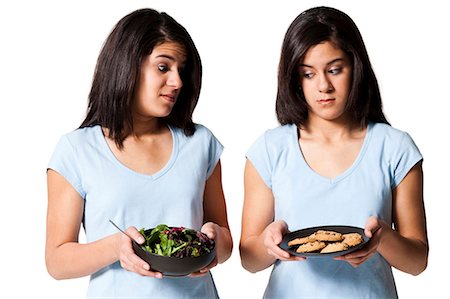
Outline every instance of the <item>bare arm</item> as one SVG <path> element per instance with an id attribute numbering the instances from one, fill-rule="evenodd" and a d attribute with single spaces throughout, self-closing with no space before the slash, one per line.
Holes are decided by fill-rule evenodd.
<path id="1" fill-rule="evenodd" d="M 394 267 L 404 272 L 417 275 L 424 271 L 427 265 L 428 253 L 428 247 L 425 212 L 423 200 L 423 180 L 421 162 L 414 166 L 403 180 L 393 191 L 393 219 L 395 229 L 392 229 L 390 224 L 385 223 L 374 217 L 369 218 L 366 225 L 366 234 L 372 238 L 372 232 L 376 232 L 366 249 L 347 255 L 344 259 L 348 260 L 352 265 L 357 266 L 366 260 L 373 252 L 377 251 Z"/>
<path id="2" fill-rule="evenodd" d="M 221 170 L 220 160 L 206 183 L 204 195 L 204 224 L 201 230 L 208 235 L 208 237 L 215 239 L 216 245 L 218 263 L 224 263 L 231 255 L 233 245 L 227 217 L 226 204 L 222 187 Z"/>
<path id="3" fill-rule="evenodd" d="M 91 243 L 85 244 L 78 243 L 78 236 L 83 215 L 84 204 L 83 200 L 74 188 L 58 173 L 50 169 L 47 173 L 48 185 L 48 199 L 46 245 L 45 253 L 47 269 L 50 275 L 57 279 L 64 279 L 80 277 L 92 274 L 104 267 L 113 263 L 120 259 L 121 265 L 128 270 L 136 272 L 142 275 L 155 276 L 159 277 L 160 273 L 148 271 L 149 265 L 135 255 L 131 246 L 131 242 L 127 237 L 117 233 Z M 131 228 L 126 231 L 138 240 L 140 236 L 136 229 Z"/>
<path id="4" fill-rule="evenodd" d="M 423 177 L 421 164 L 420 163 L 413 167 L 404 179 L 393 191 L 393 218 L 395 231 L 389 228 L 385 230 L 385 234 L 381 238 L 379 251 L 391 265 L 400 270 L 412 274 L 417 275 L 424 271 L 427 265 L 428 253 L 428 244 L 426 226 L 426 219 L 423 198 Z"/>
<path id="5" fill-rule="evenodd" d="M 283 235 L 288 231 L 287 224 L 282 220 L 274 222 L 274 199 L 272 191 L 263 181 L 254 167 L 248 159 L 245 166 L 244 183 L 244 204 L 242 218 L 242 227 L 240 245 L 241 262 L 244 268 L 251 272 L 258 272 L 272 265 L 277 259 L 284 260 L 299 260 L 304 259 L 290 256 L 289 254 L 278 247 L 282 240 Z"/>

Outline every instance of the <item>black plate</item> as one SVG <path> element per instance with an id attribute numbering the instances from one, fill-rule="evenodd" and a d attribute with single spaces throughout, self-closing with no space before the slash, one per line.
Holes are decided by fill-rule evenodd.
<path id="1" fill-rule="evenodd" d="M 350 226 L 319 226 L 317 227 L 312 227 L 299 230 L 286 234 L 283 238 L 282 242 L 280 243 L 279 247 L 288 252 L 292 255 L 296 256 L 305 257 L 332 257 L 344 255 L 359 249 L 363 247 L 370 239 L 365 235 L 363 228 L 356 227 Z M 288 242 L 296 238 L 304 237 L 308 236 L 317 231 L 318 230 L 326 230 L 338 232 L 343 234 L 350 233 L 359 233 L 363 238 L 363 242 L 357 246 L 351 247 L 347 250 L 329 253 L 297 253 L 296 250 L 300 245 L 288 246 Z"/>

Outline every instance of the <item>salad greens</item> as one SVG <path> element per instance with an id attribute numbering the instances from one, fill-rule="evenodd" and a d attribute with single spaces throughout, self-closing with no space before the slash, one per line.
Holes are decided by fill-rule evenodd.
<path id="1" fill-rule="evenodd" d="M 145 240 L 144 244 L 142 245 L 145 250 L 158 255 L 167 256 L 173 256 L 182 258 L 185 257 L 197 257 L 203 254 L 208 253 L 214 248 L 214 241 L 208 238 L 204 233 L 183 227 L 173 227 L 171 228 L 164 224 L 161 224 L 152 229 L 150 233 L 143 228 L 139 232 L 144 236 Z"/>

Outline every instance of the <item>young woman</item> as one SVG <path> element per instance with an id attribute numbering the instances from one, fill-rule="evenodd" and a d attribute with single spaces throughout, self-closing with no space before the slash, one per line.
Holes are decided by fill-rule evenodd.
<path id="1" fill-rule="evenodd" d="M 422 186 L 422 156 L 409 135 L 390 126 L 383 113 L 378 85 L 361 36 L 355 24 L 346 14 L 333 8 L 317 7 L 301 13 L 291 24 L 284 39 L 280 61 L 276 113 L 281 126 L 267 131 L 248 150 L 245 172 L 245 196 L 240 251 L 243 266 L 253 273 L 274 265 L 264 298 L 396 298 L 397 294 L 391 267 L 416 275 L 426 269 L 428 249 Z M 311 258 L 295 257 L 278 247 L 284 235 L 290 231 L 324 225 L 346 225 L 363 227 L 370 242 L 360 250 L 335 258 Z"/>
<path id="2" fill-rule="evenodd" d="M 120 20 L 109 36 L 99 56 L 90 94 L 87 115 L 80 128 L 63 136 L 57 146 L 48 166 L 48 201 L 46 259 L 48 271 L 57 280 L 91 275 L 87 298 L 106 298 L 213 298 L 218 297 L 209 269 L 227 260 L 231 254 L 232 246 L 221 179 L 220 157 L 223 147 L 207 128 L 192 121 L 192 115 L 200 93 L 202 68 L 199 55 L 191 38 L 185 29 L 167 14 L 148 9 L 142 9 L 131 13 Z M 217 259 L 205 268 L 184 278 L 165 278 L 133 253 L 130 240 L 109 223 L 109 218 L 121 226 L 140 244 L 144 241 L 136 228 L 150 228 L 162 223 L 172 226 L 182 226 L 200 230 L 216 241 Z M 78 237 L 81 223 L 85 229 L 87 244 L 79 244 Z"/>

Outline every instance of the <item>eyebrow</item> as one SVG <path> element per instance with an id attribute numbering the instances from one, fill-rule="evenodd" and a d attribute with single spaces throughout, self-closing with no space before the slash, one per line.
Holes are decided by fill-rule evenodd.
<path id="1" fill-rule="evenodd" d="M 336 62 L 343 61 L 344 61 L 344 58 L 339 58 L 341 57 L 334 59 L 326 64 L 327 66 Z M 299 67 L 306 67 L 313 68 L 315 67 L 305 64 L 301 63 L 303 64 L 299 64 Z"/>
<path id="2" fill-rule="evenodd" d="M 155 57 L 156 58 L 164 58 L 168 59 L 172 61 L 176 61 L 175 57 L 172 56 L 167 54 L 160 54 Z M 184 60 L 179 63 L 182 67 L 185 67 L 186 63 L 186 60 Z"/>
<path id="3" fill-rule="evenodd" d="M 161 54 L 155 57 L 158 58 L 166 58 L 171 60 L 175 60 L 176 59 L 172 56 L 165 54 Z"/>

